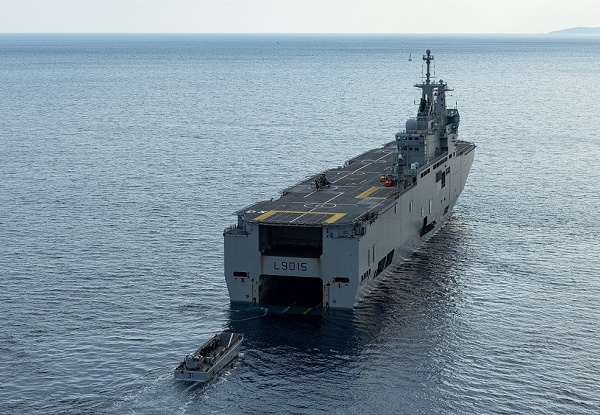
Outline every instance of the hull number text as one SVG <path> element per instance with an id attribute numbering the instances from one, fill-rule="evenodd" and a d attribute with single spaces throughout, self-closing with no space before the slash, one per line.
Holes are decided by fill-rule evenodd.
<path id="1" fill-rule="evenodd" d="M 279 261 L 274 261 L 274 269 L 276 270 L 289 271 L 297 271 L 306 272 L 307 270 L 307 263 L 305 262 L 284 261 L 278 262 Z"/>

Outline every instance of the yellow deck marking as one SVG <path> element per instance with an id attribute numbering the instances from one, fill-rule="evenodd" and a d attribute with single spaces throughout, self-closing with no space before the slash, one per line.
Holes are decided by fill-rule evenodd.
<path id="1" fill-rule="evenodd" d="M 324 223 L 330 224 L 335 222 L 346 215 L 346 213 L 324 212 L 308 212 L 298 211 L 276 210 L 270 210 L 266 212 L 255 218 L 256 221 L 263 221 L 274 215 L 278 213 L 302 214 L 319 215 L 326 215 L 332 216 L 323 222 Z"/>
<path id="2" fill-rule="evenodd" d="M 387 198 L 387 196 L 385 197 L 378 197 L 370 196 L 371 194 L 375 192 L 379 189 L 383 189 L 384 188 L 377 186 L 373 186 L 375 187 L 371 187 L 358 195 L 354 198 L 363 199 L 379 199 L 383 200 Z"/>
<path id="3" fill-rule="evenodd" d="M 330 224 L 335 222 L 347 214 L 345 213 L 334 213 L 329 219 L 324 222 Z M 315 212 L 310 212 L 313 213 Z"/>

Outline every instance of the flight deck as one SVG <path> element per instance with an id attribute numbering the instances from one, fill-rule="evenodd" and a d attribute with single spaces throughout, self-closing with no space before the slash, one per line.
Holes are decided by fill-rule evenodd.
<path id="1" fill-rule="evenodd" d="M 389 182 L 389 187 L 386 187 L 387 176 L 393 181 L 397 152 L 395 140 L 382 147 L 374 149 L 352 159 L 343 167 L 330 169 L 323 173 L 328 184 L 321 186 L 317 183 L 322 175 L 313 176 L 285 190 L 279 199 L 260 202 L 238 212 L 245 220 L 259 222 L 265 224 L 278 224 L 308 226 L 349 223 L 370 213 L 376 213 L 378 208 L 386 205 L 385 201 L 396 196 L 399 190 L 395 182 Z"/>

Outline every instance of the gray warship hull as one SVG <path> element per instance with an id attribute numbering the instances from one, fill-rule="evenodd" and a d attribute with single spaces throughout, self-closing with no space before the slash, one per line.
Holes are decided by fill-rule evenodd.
<path id="1" fill-rule="evenodd" d="M 396 134 L 395 141 L 367 152 L 345 163 L 343 167 L 334 168 L 283 191 L 280 198 L 257 203 L 237 212 L 238 223 L 224 231 L 225 254 L 224 259 L 225 276 L 231 301 L 236 302 L 304 309 L 308 312 L 317 308 L 352 308 L 364 298 L 406 259 L 446 223 L 464 187 L 474 159 L 475 144 L 458 140 L 458 110 L 445 108 L 445 83 L 429 83 L 429 60 L 427 82 L 416 86 L 424 90 L 417 118 L 408 121 L 406 130 Z M 427 59 L 433 59 L 428 50 Z"/>

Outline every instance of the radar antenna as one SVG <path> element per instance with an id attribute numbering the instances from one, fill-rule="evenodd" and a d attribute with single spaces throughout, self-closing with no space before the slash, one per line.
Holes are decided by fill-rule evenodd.
<path id="1" fill-rule="evenodd" d="M 426 51 L 426 55 L 423 55 L 423 60 L 426 61 L 427 67 L 426 80 L 426 84 L 429 84 L 430 82 L 430 64 L 433 59 L 434 61 L 434 58 L 429 49 L 427 50 Z"/>

